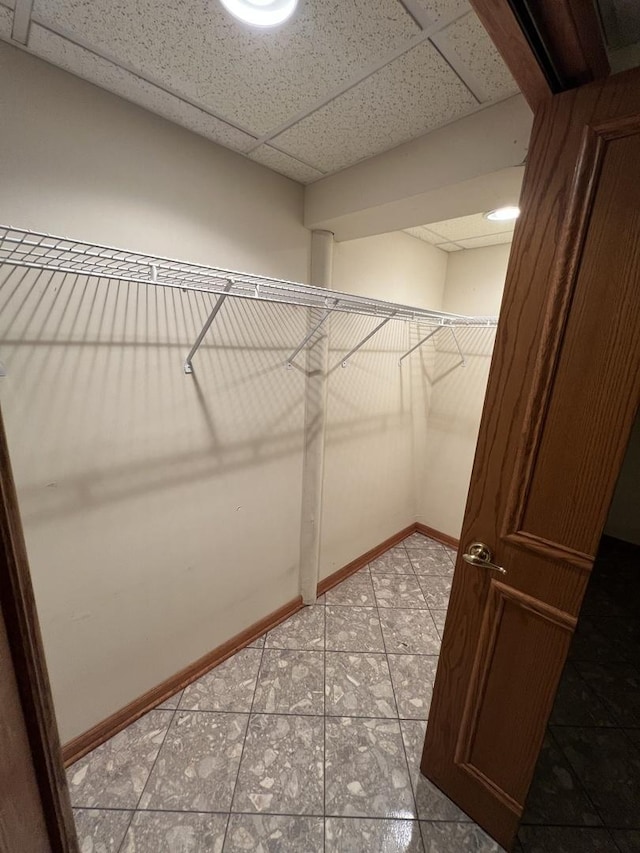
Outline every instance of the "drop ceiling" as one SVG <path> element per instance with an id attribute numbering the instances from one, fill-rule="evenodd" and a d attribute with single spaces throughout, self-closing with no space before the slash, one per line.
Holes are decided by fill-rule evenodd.
<path id="1" fill-rule="evenodd" d="M 518 88 L 466 0 L 301 0 L 294 18 L 276 30 L 250 29 L 233 18 L 214 0 L 34 0 L 29 24 L 30 0 L 16 0 L 14 21 L 13 0 L 0 0 L 0 38 L 23 40 L 28 51 L 122 97 L 305 184 L 387 150 L 516 93 Z"/>
<path id="2" fill-rule="evenodd" d="M 406 233 L 432 244 L 443 250 L 448 252 L 507 243 L 511 243 L 515 226 L 515 221 L 498 222 L 487 220 L 483 213 L 432 223 L 427 225 L 406 229 Z"/>

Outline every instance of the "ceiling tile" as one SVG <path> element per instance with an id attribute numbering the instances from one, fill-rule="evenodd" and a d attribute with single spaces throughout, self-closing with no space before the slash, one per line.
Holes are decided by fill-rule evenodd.
<path id="1" fill-rule="evenodd" d="M 511 243 L 513 239 L 513 231 L 500 234 L 483 236 L 459 240 L 458 244 L 466 249 L 476 248 L 486 246 L 501 244 Z M 441 246 L 438 248 L 442 248 L 445 246 Z"/>
<path id="2" fill-rule="evenodd" d="M 416 5 L 423 9 L 432 21 L 436 23 L 443 19 L 448 20 L 458 15 L 461 15 L 469 10 L 470 6 L 468 0 L 415 0 Z"/>
<path id="3" fill-rule="evenodd" d="M 464 114 L 477 103 L 469 91 L 432 45 L 424 42 L 406 53 L 342 95 L 275 138 L 278 147 L 327 172 L 336 170 L 383 151 Z"/>
<path id="4" fill-rule="evenodd" d="M 289 24 L 277 30 L 250 29 L 231 17 L 216 0 L 90 0 L 35 0 L 35 16 L 55 29 L 66 32 L 158 82 L 162 82 L 219 115 L 258 135 L 280 126 L 345 85 L 373 61 L 398 48 L 419 32 L 419 27 L 397 0 L 351 0 L 347 3 L 324 0 L 303 3 Z"/>
<path id="5" fill-rule="evenodd" d="M 323 173 L 280 151 L 268 145 L 262 145 L 248 155 L 252 159 L 292 179 L 304 184 L 309 183 L 323 177 Z"/>
<path id="6" fill-rule="evenodd" d="M 455 243 L 441 243 L 436 247 L 442 250 L 448 252 L 452 252 L 459 251 L 464 247 Z"/>
<path id="7" fill-rule="evenodd" d="M 423 240 L 433 245 L 444 242 L 444 239 L 438 235 L 431 232 L 424 226 L 419 226 L 407 229 L 406 228 L 406 233 Z"/>
<path id="8" fill-rule="evenodd" d="M 474 12 L 470 12 L 443 30 L 434 40 L 446 56 L 451 48 L 463 62 L 482 88 L 487 100 L 495 100 L 518 92 L 518 87 L 490 38 Z"/>
<path id="9" fill-rule="evenodd" d="M 238 151 L 245 152 L 255 143 L 255 138 L 244 133 L 153 85 L 142 80 L 129 72 L 54 34 L 36 24 L 32 24 L 29 45 L 37 55 L 81 77 L 154 112 L 215 142 Z"/>
<path id="10" fill-rule="evenodd" d="M 433 232 L 439 235 L 445 240 L 457 242 L 462 239 L 497 234 L 505 232 L 513 232 L 515 221 L 505 222 L 496 222 L 486 219 L 483 213 L 433 223 L 429 223 L 428 228 Z"/>
<path id="11" fill-rule="evenodd" d="M 13 16 L 13 11 L 4 6 L 0 6 L 0 35 L 6 38 L 10 38 L 12 30 Z"/>

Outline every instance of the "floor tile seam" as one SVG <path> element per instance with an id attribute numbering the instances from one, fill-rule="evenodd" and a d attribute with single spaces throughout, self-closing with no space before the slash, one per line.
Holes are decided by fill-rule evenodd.
<path id="1" fill-rule="evenodd" d="M 165 732 L 161 743 L 153 762 L 135 806 L 133 810 L 120 844 L 114 853 L 119 853 L 123 850 L 125 841 L 131 827 L 135 815 L 139 808 L 142 798 L 151 778 L 161 752 L 168 736 L 169 731 L 173 723 L 178 712 L 178 706 L 171 712 L 171 718 Z"/>
<path id="2" fill-rule="evenodd" d="M 416 794 L 415 794 L 409 762 L 400 721 L 400 709 L 392 676 L 390 663 L 380 617 L 379 609 L 378 612 L 378 620 L 379 620 L 382 639 L 391 688 L 398 717 L 398 728 L 400 741 L 405 759 L 405 765 L 412 797 L 416 819 L 418 819 L 418 810 Z"/>
<path id="3" fill-rule="evenodd" d="M 327 787 L 326 748 L 327 709 L 326 693 L 327 687 L 326 667 L 327 651 L 327 613 L 325 608 L 323 624 L 324 629 L 323 670 L 323 707 L 324 711 L 323 718 L 323 761 L 322 765 L 323 771 L 323 830 L 322 843 L 323 853 L 326 851 L 326 809 Z M 325 597 L 325 605 L 326 603 L 326 595 Z"/>
<path id="4" fill-rule="evenodd" d="M 266 648 L 266 635 L 264 644 L 261 649 L 260 661 L 258 667 L 251 703 L 247 719 L 241 751 L 230 800 L 229 814 L 231 814 L 233 809 L 233 804 L 236 794 L 241 766 L 246 746 L 254 703 L 256 694 L 258 681 Z M 228 817 L 223 839 L 222 848 L 224 849 L 229 826 L 230 819 Z"/>
<path id="5" fill-rule="evenodd" d="M 552 727 L 547 727 L 547 733 L 551 738 L 555 746 L 560 752 L 564 760 L 570 769 L 573 776 L 577 784 L 587 803 L 591 805 L 595 815 L 599 818 L 603 827 L 606 827 L 606 823 L 600 810 L 594 802 L 578 772 L 570 760 L 563 747 L 553 734 Z M 565 727 L 568 728 L 581 728 L 579 727 Z"/>

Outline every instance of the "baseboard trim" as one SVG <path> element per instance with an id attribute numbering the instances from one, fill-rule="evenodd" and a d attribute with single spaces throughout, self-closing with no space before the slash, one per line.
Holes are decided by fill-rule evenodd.
<path id="1" fill-rule="evenodd" d="M 303 608 L 302 597 L 298 596 L 161 683 L 63 746 L 62 751 L 63 760 L 66 767 L 74 763 L 182 689 L 205 674 L 244 647 Z M 459 544 L 458 540 L 420 523 L 413 523 L 319 582 L 317 590 L 318 597 L 331 589 L 416 531 L 457 549 Z"/>
<path id="2" fill-rule="evenodd" d="M 172 676 L 63 746 L 62 757 L 66 768 L 131 724 L 180 690 L 199 678 L 242 648 L 248 645 L 267 631 L 284 621 L 303 607 L 302 597 L 298 596 Z"/>
<path id="3" fill-rule="evenodd" d="M 319 582 L 317 589 L 318 597 L 330 589 L 334 587 L 378 557 L 400 542 L 412 533 L 416 531 L 416 524 L 414 523 L 390 537 L 375 547 Z"/>
<path id="4" fill-rule="evenodd" d="M 449 535 L 432 528 L 419 522 L 416 522 L 415 527 L 416 531 L 422 534 L 438 541 L 448 546 L 458 550 L 459 546 L 459 540 Z"/>

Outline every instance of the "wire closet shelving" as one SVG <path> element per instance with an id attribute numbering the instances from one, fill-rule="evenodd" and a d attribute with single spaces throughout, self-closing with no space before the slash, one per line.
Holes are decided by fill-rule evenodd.
<path id="1" fill-rule="evenodd" d="M 226 299 L 232 297 L 262 302 L 271 302 L 311 309 L 319 309 L 321 313 L 316 323 L 285 363 L 290 368 L 295 358 L 334 312 L 378 317 L 381 321 L 342 359 L 342 366 L 389 321 L 417 322 L 431 327 L 429 333 L 399 358 L 400 362 L 443 329 L 449 328 L 464 366 L 465 359 L 455 334 L 456 327 L 495 327 L 498 319 L 492 316 L 465 316 L 405 305 L 264 276 L 229 270 L 101 245 L 29 230 L 0 225 L 0 264 L 52 272 L 78 274 L 112 280 L 210 293 L 218 297 L 184 364 L 185 373 L 192 373 L 192 359 Z"/>

